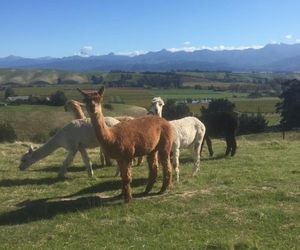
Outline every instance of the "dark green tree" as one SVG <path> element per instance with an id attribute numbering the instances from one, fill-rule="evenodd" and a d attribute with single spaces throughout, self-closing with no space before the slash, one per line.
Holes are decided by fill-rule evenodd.
<path id="1" fill-rule="evenodd" d="M 66 96 L 65 96 L 64 92 L 60 91 L 56 91 L 55 93 L 51 94 L 50 99 L 50 101 L 51 105 L 56 106 L 61 106 L 65 105 L 65 104 L 67 100 Z"/>
<path id="2" fill-rule="evenodd" d="M 92 84 L 99 84 L 103 83 L 104 78 L 102 77 L 104 76 L 99 76 L 93 75 L 92 74 L 91 79 Z"/>
<path id="3" fill-rule="evenodd" d="M 15 96 L 15 92 L 13 88 L 11 87 L 9 87 L 5 89 L 5 93 L 4 94 L 5 98 L 12 97 L 10 96 Z"/>
<path id="4" fill-rule="evenodd" d="M 234 111 L 235 105 L 235 104 L 226 99 L 213 99 L 209 104 L 207 108 L 203 107 L 202 108 L 201 110 L 202 114 L 207 114 L 219 112 L 224 112 L 231 113 Z"/>
<path id="5" fill-rule="evenodd" d="M 299 128 L 300 126 L 300 81 L 295 79 L 294 80 L 290 80 L 283 83 L 282 86 L 282 93 L 279 97 L 283 100 L 282 101 L 276 105 L 277 110 L 281 115 L 281 124 L 285 130 L 286 129 Z"/>
<path id="6" fill-rule="evenodd" d="M 6 122 L 0 122 L 0 142 L 14 142 L 17 138 L 17 137 L 16 133 L 14 129 L 11 125 L 10 123 Z"/>
<path id="7" fill-rule="evenodd" d="M 168 99 L 165 104 L 163 110 L 162 116 L 168 120 L 170 120 L 179 119 L 187 116 L 190 115 L 190 111 L 189 107 L 185 104 L 176 104 L 176 101 L 172 99 Z"/>

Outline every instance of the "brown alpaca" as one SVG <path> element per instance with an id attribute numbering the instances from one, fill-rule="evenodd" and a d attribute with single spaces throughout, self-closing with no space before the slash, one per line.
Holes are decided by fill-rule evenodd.
<path id="1" fill-rule="evenodd" d="M 112 127 L 109 127 L 105 124 L 100 103 L 101 103 L 103 96 L 104 89 L 103 87 L 98 91 L 89 91 L 89 92 L 78 89 L 84 97 L 84 101 L 86 104 L 87 110 L 90 115 L 92 123 L 94 127 L 97 138 L 105 152 L 109 154 L 110 157 L 117 160 L 121 172 L 122 182 L 122 192 L 125 202 L 129 202 L 132 198 L 131 183 L 131 163 L 134 158 L 140 156 L 147 155 L 147 158 L 149 170 L 148 183 L 145 190 L 145 194 L 150 192 L 157 178 L 157 152 L 158 154 L 163 171 L 163 184 L 161 188 L 160 193 L 164 192 L 167 189 L 171 182 L 172 170 L 170 162 L 170 155 L 173 138 L 171 126 L 166 120 L 157 116 L 147 116 L 119 123 Z"/>

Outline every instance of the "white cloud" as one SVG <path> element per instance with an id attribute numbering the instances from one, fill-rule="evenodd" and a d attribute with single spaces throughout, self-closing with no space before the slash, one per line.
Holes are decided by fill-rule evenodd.
<path id="1" fill-rule="evenodd" d="M 182 44 L 185 46 L 187 46 L 191 44 L 191 42 L 190 41 L 186 41 Z"/>
<path id="2" fill-rule="evenodd" d="M 91 46 L 85 46 L 81 48 L 80 51 L 80 55 L 86 57 L 90 56 L 92 53 L 93 47 Z"/>
<path id="3" fill-rule="evenodd" d="M 299 44 L 300 40 L 300 39 L 296 39 L 296 43 L 297 41 Z"/>
<path id="4" fill-rule="evenodd" d="M 148 53 L 148 51 L 142 50 L 135 50 L 137 51 L 125 52 L 118 52 L 114 54 L 118 55 L 122 55 L 129 56 L 131 57 L 140 55 Z"/>
<path id="5" fill-rule="evenodd" d="M 290 39 L 294 36 L 290 34 L 286 34 L 288 35 L 285 35 L 286 40 L 287 39 Z"/>
<path id="6" fill-rule="evenodd" d="M 188 46 L 177 48 L 171 48 L 167 49 L 168 51 L 173 52 L 183 51 L 188 52 L 192 52 L 198 50 L 203 50 L 205 49 L 214 51 L 229 50 L 242 50 L 251 48 L 254 49 L 259 49 L 265 46 L 260 45 L 242 46 L 226 46 L 222 45 L 214 46 L 207 46 L 203 45 L 205 46 L 194 47 L 196 46 Z"/>

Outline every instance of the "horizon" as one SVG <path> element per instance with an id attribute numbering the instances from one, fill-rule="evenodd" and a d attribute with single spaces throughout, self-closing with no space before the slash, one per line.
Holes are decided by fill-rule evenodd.
<path id="1" fill-rule="evenodd" d="M 50 57 L 59 58 L 73 56 L 106 55 L 110 53 L 133 56 L 165 49 L 172 52 L 181 51 L 191 51 L 204 49 L 219 50 L 251 48 L 260 48 L 268 44 L 277 43 L 295 44 L 300 42 L 300 31 L 297 26 L 300 21 L 300 17 L 297 12 L 300 8 L 300 2 L 295 0 L 288 0 L 284 2 L 277 0 L 243 2 L 236 0 L 230 0 L 225 2 L 199 1 L 194 0 L 182 1 L 137 0 L 119 1 L 115 0 L 105 1 L 90 0 L 84 3 L 78 0 L 71 0 L 44 2 L 32 0 L 21 2 L 17 0 L 0 1 L 0 22 L 4 24 L 1 30 L 1 37 L 0 58 L 12 55 L 28 58 Z"/>
<path id="2" fill-rule="evenodd" d="M 4 57 L 0 57 L 0 59 L 8 58 L 10 57 L 14 57 L 30 59 L 40 59 L 45 58 L 54 59 L 58 59 L 77 56 L 80 57 L 85 58 L 101 56 L 113 55 L 118 56 L 134 57 L 142 55 L 149 53 L 151 53 L 163 51 L 167 51 L 171 53 L 182 52 L 192 53 L 192 52 L 204 50 L 217 51 L 222 51 L 245 50 L 249 49 L 258 50 L 263 48 L 269 45 L 300 45 L 300 41 L 292 44 L 284 43 L 272 43 L 266 44 L 262 46 L 251 47 L 249 46 L 229 47 L 217 46 L 219 47 L 208 47 L 206 46 L 202 48 L 198 48 L 194 50 L 183 50 L 185 49 L 175 50 L 163 48 L 159 50 L 155 51 L 145 51 L 145 53 L 137 54 L 124 54 L 120 53 L 110 52 L 106 54 L 96 55 L 92 54 L 88 55 L 83 55 L 81 54 L 68 56 L 56 57 L 47 56 L 47 55 L 39 57 L 24 57 L 17 55 L 9 55 Z"/>

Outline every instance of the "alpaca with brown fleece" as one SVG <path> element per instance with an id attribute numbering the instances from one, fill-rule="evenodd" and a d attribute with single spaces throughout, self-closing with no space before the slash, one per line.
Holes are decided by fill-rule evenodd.
<path id="1" fill-rule="evenodd" d="M 89 92 L 78 89 L 83 95 L 87 110 L 90 115 L 92 123 L 94 127 L 96 136 L 105 152 L 112 158 L 117 160 L 121 172 L 122 182 L 122 192 L 125 202 L 129 202 L 132 198 L 131 181 L 132 181 L 131 172 L 131 164 L 134 157 L 147 155 L 147 158 L 149 170 L 148 183 L 145 190 L 145 194 L 150 192 L 157 178 L 157 152 L 159 157 L 163 172 L 163 184 L 161 188 L 160 193 L 164 192 L 167 189 L 171 182 L 172 172 L 170 161 L 170 155 L 173 138 L 171 125 L 165 120 L 157 116 L 147 116 L 119 123 L 111 128 L 106 125 L 104 119 L 102 112 L 101 104 L 103 97 L 104 89 L 103 87 L 98 91 L 89 91 Z"/>

